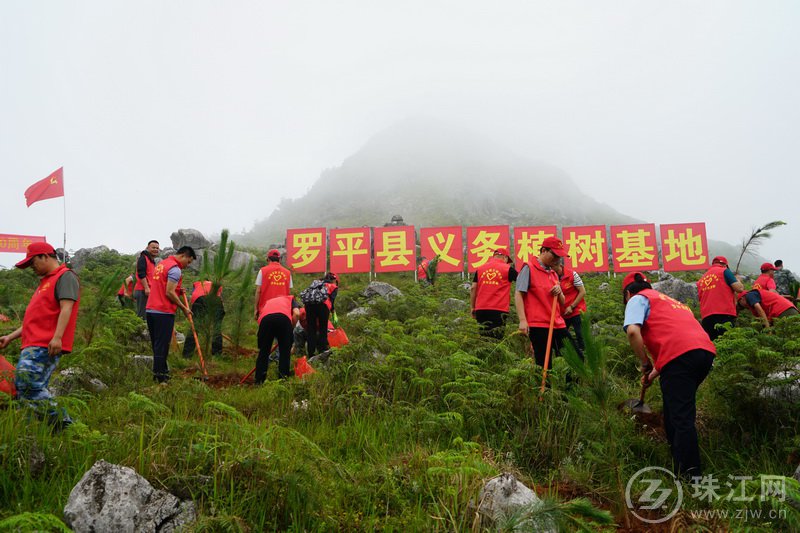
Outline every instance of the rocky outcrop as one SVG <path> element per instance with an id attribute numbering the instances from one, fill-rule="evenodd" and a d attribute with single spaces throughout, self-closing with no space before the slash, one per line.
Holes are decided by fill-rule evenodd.
<path id="1" fill-rule="evenodd" d="M 113 464 L 100 460 L 85 474 L 71 492 L 64 510 L 65 522 L 75 531 L 80 533 L 84 532 L 113 531 L 122 533 L 145 532 L 157 532 L 166 533 L 175 531 L 194 522 L 196 518 L 194 502 L 182 501 L 173 495 L 155 488 L 131 468 Z"/>
<path id="2" fill-rule="evenodd" d="M 199 249 L 211 248 L 212 242 L 205 237 L 199 230 L 188 228 L 186 229 L 179 229 L 171 234 L 170 238 L 173 246 L 176 250 L 184 246 L 190 246 L 196 251 Z"/>
<path id="3" fill-rule="evenodd" d="M 659 281 L 652 284 L 653 289 L 663 293 L 683 303 L 694 302 L 698 302 L 697 289 L 695 284 L 686 282 L 676 278 L 670 274 L 665 272 L 661 272 Z"/>
<path id="4" fill-rule="evenodd" d="M 56 396 L 64 396 L 76 390 L 81 389 L 94 393 L 99 393 L 109 388 L 99 379 L 87 374 L 84 370 L 79 367 L 72 367 L 60 371 L 54 375 L 49 387 L 52 394 Z"/>
<path id="5" fill-rule="evenodd" d="M 450 313 L 463 312 L 469 310 L 469 304 L 462 300 L 455 298 L 447 298 L 441 302 L 440 307 L 440 313 Z"/>
<path id="6" fill-rule="evenodd" d="M 109 253 L 119 257 L 119 253 L 115 250 L 109 249 L 105 244 L 91 248 L 82 248 L 78 250 L 71 256 L 70 261 L 71 268 L 78 273 L 81 270 L 88 260 L 97 260 L 100 256 Z"/>
<path id="7" fill-rule="evenodd" d="M 381 297 L 388 301 L 391 301 L 398 297 L 402 297 L 403 295 L 401 291 L 395 287 L 387 283 L 384 282 L 372 281 L 362 293 L 365 297 L 370 298 Z"/>
<path id="8" fill-rule="evenodd" d="M 513 517 L 515 518 L 512 530 L 518 531 L 557 532 L 556 526 L 550 519 L 533 517 L 533 513 L 542 503 L 541 499 L 537 496 L 535 492 L 517 480 L 513 474 L 504 473 L 489 480 L 481 490 L 478 502 L 478 512 L 484 523 L 502 526 L 504 522 Z"/>

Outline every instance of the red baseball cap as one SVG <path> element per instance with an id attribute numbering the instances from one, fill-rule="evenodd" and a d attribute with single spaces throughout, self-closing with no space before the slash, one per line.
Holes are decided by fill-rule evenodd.
<path id="1" fill-rule="evenodd" d="M 508 249 L 503 247 L 499 248 L 494 251 L 494 255 L 502 255 L 508 257 L 510 257 L 510 253 Z"/>
<path id="2" fill-rule="evenodd" d="M 270 249 L 267 255 L 268 258 L 279 257 L 282 255 L 278 249 Z"/>
<path id="3" fill-rule="evenodd" d="M 629 285 L 635 281 L 635 277 L 637 274 L 641 276 L 644 282 L 650 282 L 647 278 L 643 273 L 639 272 L 629 272 L 623 280 L 622 287 L 624 293 L 625 288 Z"/>
<path id="4" fill-rule="evenodd" d="M 568 251 L 561 240 L 556 237 L 552 236 L 548 237 L 543 241 L 542 246 L 549 249 L 556 255 L 560 257 L 564 257 L 568 255 Z"/>
<path id="5" fill-rule="evenodd" d="M 727 266 L 728 266 L 728 261 L 726 257 L 722 256 L 717 256 L 712 259 L 712 264 L 721 264 Z"/>
<path id="6" fill-rule="evenodd" d="M 759 267 L 762 272 L 776 270 L 776 269 L 772 263 L 766 262 Z"/>
<path id="7" fill-rule="evenodd" d="M 18 268 L 23 269 L 29 267 L 33 258 L 39 255 L 55 255 L 55 250 L 51 245 L 45 242 L 36 242 L 28 245 L 26 258 L 14 265 Z"/>

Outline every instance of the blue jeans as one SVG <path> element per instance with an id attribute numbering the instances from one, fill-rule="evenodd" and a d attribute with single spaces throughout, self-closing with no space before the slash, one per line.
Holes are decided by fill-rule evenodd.
<path id="1" fill-rule="evenodd" d="M 50 357 L 47 347 L 30 346 L 22 349 L 15 373 L 15 385 L 17 392 L 17 399 L 21 404 L 32 408 L 40 415 L 45 414 L 51 423 L 71 423 L 72 421 L 65 409 L 59 408 L 48 388 L 50 378 L 58 363 L 59 357 Z"/>

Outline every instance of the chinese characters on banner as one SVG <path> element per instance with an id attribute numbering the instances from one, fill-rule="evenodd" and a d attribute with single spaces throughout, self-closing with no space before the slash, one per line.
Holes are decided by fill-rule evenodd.
<path id="1" fill-rule="evenodd" d="M 658 237 L 654 224 L 612 225 L 609 232 L 604 225 L 562 227 L 562 239 L 570 251 L 565 264 L 579 272 L 607 272 L 610 268 L 608 256 L 610 251 L 615 272 L 658 270 L 659 266 L 659 236 L 664 269 L 668 271 L 689 270 L 705 270 L 710 262 L 705 223 L 661 224 Z M 417 253 L 414 226 L 388 226 L 390 227 L 330 229 L 330 251 L 325 228 L 292 229 L 287 231 L 287 266 L 297 273 L 324 273 L 330 254 L 330 271 L 338 273 L 396 272 L 416 270 Z M 557 236 L 557 226 L 536 226 L 514 227 L 511 246 L 509 226 L 467 226 L 465 242 L 461 226 L 420 228 L 420 255 L 430 260 L 439 255 L 438 272 L 463 272 L 465 260 L 468 272 L 473 272 L 486 262 L 498 248 L 507 248 L 512 254 L 518 269 L 538 254 L 545 237 Z M 24 252 L 28 244 L 45 238 L 0 234 L 0 252 Z"/>
<path id="2" fill-rule="evenodd" d="M 432 260 L 435 256 L 439 255 L 439 261 L 437 265 L 437 272 L 451 273 L 463 271 L 463 249 L 462 226 L 452 226 L 450 227 L 424 228 L 420 229 L 420 235 L 421 253 L 422 257 Z"/>
<path id="3" fill-rule="evenodd" d="M 688 224 L 665 224 L 660 226 L 660 230 L 664 271 L 696 270 L 706 268 L 709 263 L 709 256 L 704 223 L 690 223 Z"/>
<path id="4" fill-rule="evenodd" d="M 611 226 L 612 254 L 615 272 L 622 272 L 652 270 L 658 270 L 658 254 L 654 224 Z"/>
<path id="5" fill-rule="evenodd" d="M 416 252 L 415 231 L 413 226 L 394 226 L 390 227 L 374 227 L 374 241 L 375 255 L 374 272 L 389 272 L 408 271 L 416 269 Z"/>
<path id="6" fill-rule="evenodd" d="M 46 242 L 45 236 L 36 236 L 7 234 L 0 234 L 0 253 L 4 252 L 13 253 L 26 253 L 28 245 L 34 242 Z"/>
<path id="7" fill-rule="evenodd" d="M 338 274 L 349 273 L 363 273 L 370 272 L 371 265 L 370 246 L 370 228 L 330 229 L 330 271 Z"/>
<path id="8" fill-rule="evenodd" d="M 327 263 L 326 228 L 308 228 L 306 229 L 295 229 L 287 230 L 287 239 L 286 243 L 287 253 L 287 266 L 294 271 L 302 273 L 318 273 L 325 272 Z"/>
<path id="9" fill-rule="evenodd" d="M 543 242 L 547 237 L 556 236 L 557 226 L 531 226 L 527 227 L 515 227 L 513 232 L 514 238 L 514 264 L 517 271 L 532 258 L 538 256 Z"/>
<path id="10" fill-rule="evenodd" d="M 596 226 L 566 227 L 562 228 L 562 238 L 569 251 L 569 256 L 565 258 L 566 266 L 580 273 L 587 272 L 605 272 L 609 270 L 608 261 L 608 244 L 605 225 Z"/>
<path id="11" fill-rule="evenodd" d="M 509 248 L 509 230 L 508 226 L 476 226 L 467 228 L 467 252 L 468 272 L 474 272 L 491 258 L 495 250 L 499 248 Z"/>

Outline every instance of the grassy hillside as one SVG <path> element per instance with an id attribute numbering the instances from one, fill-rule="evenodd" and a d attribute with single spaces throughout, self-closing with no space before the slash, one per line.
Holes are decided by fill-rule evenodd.
<path id="1" fill-rule="evenodd" d="M 277 381 L 273 364 L 265 386 L 237 385 L 254 364 L 255 324 L 249 317 L 251 286 L 245 287 L 247 316 L 240 351 L 226 344 L 226 354 L 208 361 L 211 382 L 200 382 L 197 361 L 170 354 L 173 381 L 167 386 L 153 386 L 149 370 L 132 363 L 129 355 L 151 353 L 141 334 L 143 323 L 129 310 L 120 310 L 113 299 L 97 299 L 99 284 L 132 257 L 94 261 L 81 274 L 84 290 L 78 348 L 62 360 L 59 368 L 78 367 L 110 386 L 99 394 L 77 388 L 59 400 L 79 422 L 58 435 L 6 401 L 0 411 L 0 530 L 12 523 L 27 531 L 34 520 L 59 520 L 71 488 L 97 459 L 133 467 L 155 486 L 198 503 L 200 518 L 193 531 L 432 531 L 481 531 L 472 505 L 483 482 L 499 472 L 511 471 L 548 501 L 545 511 L 565 530 L 709 530 L 796 531 L 800 526 L 800 511 L 773 498 L 744 503 L 722 499 L 710 503 L 689 497 L 676 517 L 656 527 L 639 521 L 626 511 L 624 492 L 629 477 L 645 466 L 668 466 L 668 451 L 659 422 L 661 407 L 659 387 L 650 388 L 647 400 L 657 413 L 649 419 L 636 418 L 618 407 L 624 399 L 637 396 L 637 364 L 621 332 L 620 279 L 586 276 L 591 323 L 590 366 L 572 368 L 581 382 L 567 386 L 567 360 L 557 359 L 550 389 L 539 399 L 540 371 L 532 365 L 525 340 L 510 326 L 502 343 L 481 338 L 468 311 L 449 311 L 441 303 L 448 298 L 469 301 L 460 276 L 440 275 L 436 287 L 415 286 L 409 274 L 380 276 L 405 292 L 399 301 L 367 303 L 360 293 L 368 282 L 366 276 L 345 276 L 336 308 L 352 343 L 332 355 L 329 364 L 304 380 Z M 800 361 L 800 319 L 787 319 L 766 333 L 749 317 L 741 316 L 737 327 L 718 340 L 719 356 L 712 374 L 700 389 L 698 419 L 705 471 L 720 480 L 722 496 L 728 495 L 729 476 L 752 476 L 756 487 L 748 485 L 747 494 L 756 494 L 760 474 L 791 475 L 800 460 L 800 410 L 797 405 L 760 396 L 762 386 L 787 387 L 767 375 Z M 0 271 L 0 311 L 13 319 L 0 327 L 4 333 L 14 328 L 36 282 L 30 272 Z M 786 513 L 776 520 L 692 515 L 702 509 L 735 512 L 741 508 Z M 226 289 L 226 334 L 234 328 L 237 286 L 232 282 Z M 345 312 L 362 304 L 370 307 L 371 315 L 352 319 Z M 3 355 L 15 362 L 19 346 L 16 341 Z M 309 276 L 295 278 L 296 292 L 308 285 Z M 188 332 L 186 321 L 178 320 L 178 330 Z M 512 522 L 497 525 L 502 530 L 513 528 Z"/>

